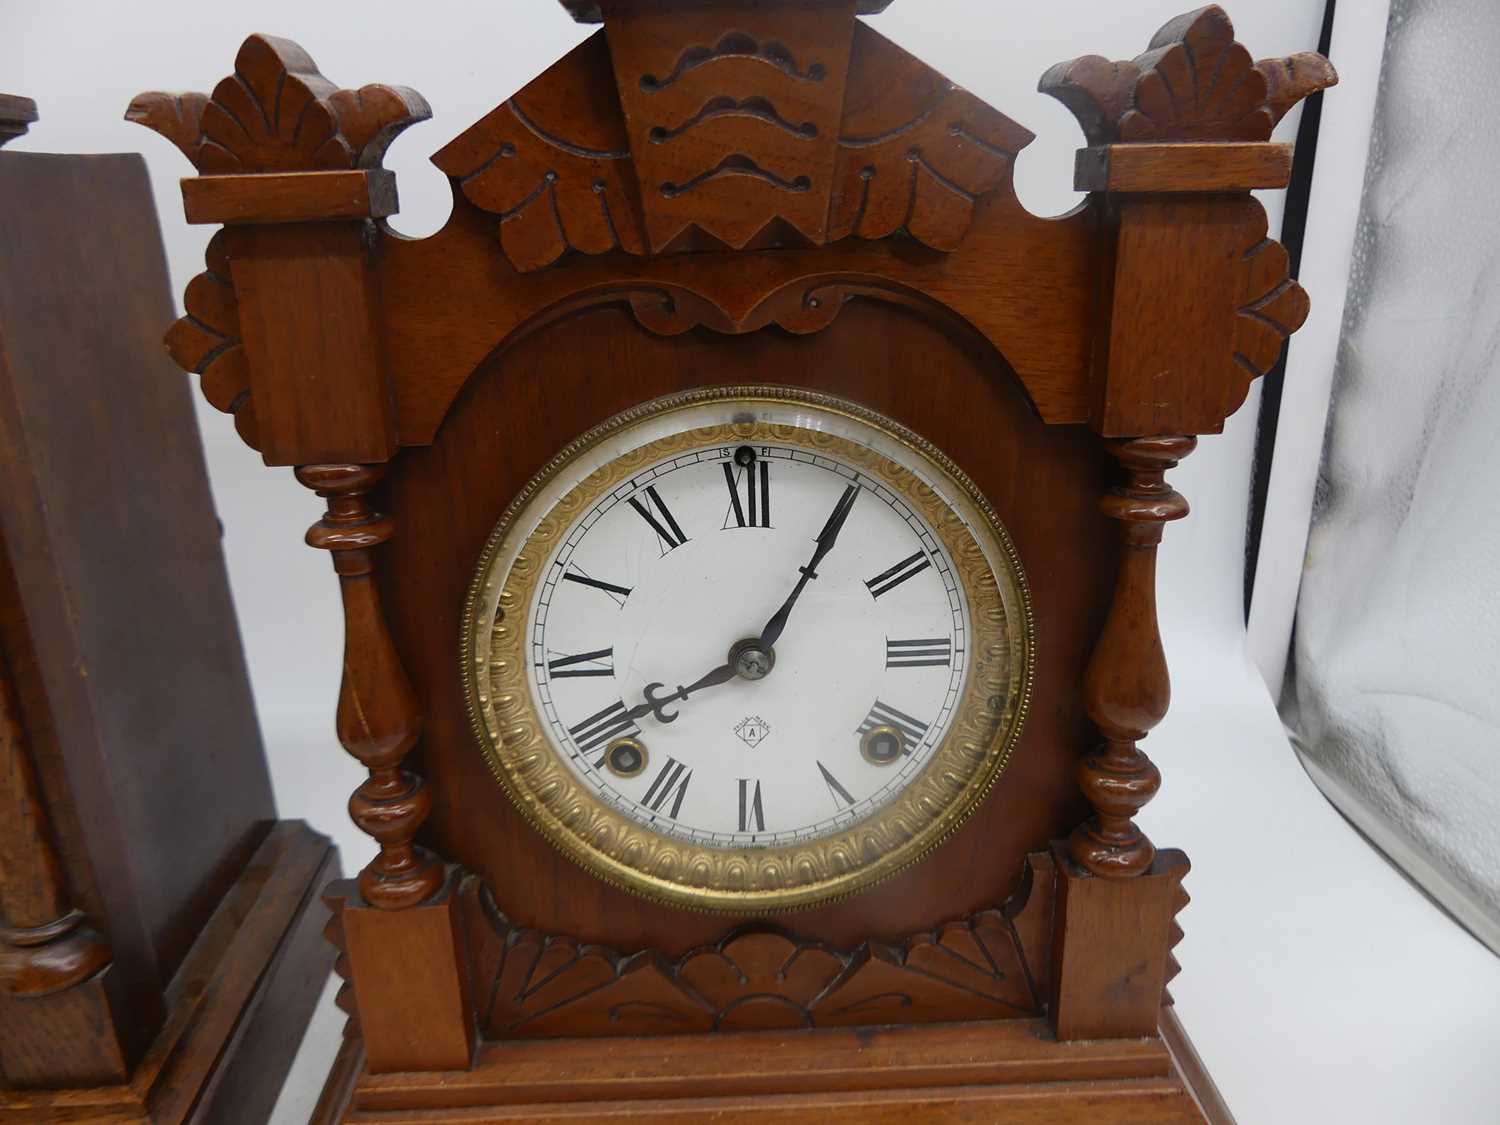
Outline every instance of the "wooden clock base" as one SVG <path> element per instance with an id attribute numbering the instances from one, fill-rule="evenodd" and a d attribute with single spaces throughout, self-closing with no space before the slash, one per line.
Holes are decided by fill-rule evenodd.
<path id="1" fill-rule="evenodd" d="M 150 1123 L 212 1122 L 216 1125 L 261 1125 L 266 1121 L 331 968 L 332 955 L 322 936 L 328 916 L 318 897 L 321 887 L 339 875 L 338 852 L 329 841 L 298 820 L 276 822 L 197 938 L 166 993 L 167 1020 L 125 1084 L 56 1090 L 0 1091 L 0 1123 L 35 1125 L 53 1122 Z"/>
<path id="2" fill-rule="evenodd" d="M 329 1076 L 311 1125 L 417 1122 L 440 1120 L 467 1125 L 523 1121 L 707 1123 L 718 1125 L 791 1125 L 808 1121 L 861 1123 L 1026 1122 L 1107 1121 L 1115 1125 L 1226 1122 L 1233 1120 L 1170 1008 L 1163 1010 L 1159 1038 L 1057 1042 L 1040 1019 L 907 1027 L 731 1033 L 738 1049 L 724 1050 L 724 1034 L 656 1038 L 486 1042 L 470 1071 L 369 1075 L 357 1036 L 347 1039 Z"/>

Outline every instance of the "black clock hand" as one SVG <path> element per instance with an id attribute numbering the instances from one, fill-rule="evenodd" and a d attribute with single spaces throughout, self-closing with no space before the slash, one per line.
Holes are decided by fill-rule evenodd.
<path id="1" fill-rule="evenodd" d="M 720 685 L 734 678 L 736 671 L 732 664 L 726 663 L 710 671 L 690 685 L 684 687 L 679 685 L 675 693 L 657 698 L 655 692 L 665 686 L 660 682 L 650 683 L 644 690 L 645 702 L 627 711 L 621 718 L 632 721 L 652 714 L 659 723 L 672 723 L 678 716 L 678 712 L 667 713 L 664 707 L 671 702 L 685 700 L 692 694 L 708 687 Z"/>
<path id="2" fill-rule="evenodd" d="M 817 539 L 817 546 L 807 566 L 800 568 L 800 578 L 786 601 L 766 625 L 759 639 L 759 649 L 769 652 L 784 630 L 792 610 L 808 582 L 817 576 L 816 569 L 833 548 L 860 490 L 856 483 L 847 486 Z"/>

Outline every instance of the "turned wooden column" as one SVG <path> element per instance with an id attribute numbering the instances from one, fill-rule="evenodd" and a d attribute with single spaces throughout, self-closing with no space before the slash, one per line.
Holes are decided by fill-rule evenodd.
<path id="1" fill-rule="evenodd" d="M 1165 482 L 1165 473 L 1195 449 L 1196 439 L 1190 436 L 1161 436 L 1109 440 L 1106 448 L 1127 472 L 1126 481 L 1106 494 L 1101 506 L 1106 515 L 1121 522 L 1122 554 L 1110 611 L 1085 673 L 1084 706 L 1105 742 L 1081 761 L 1078 773 L 1080 785 L 1096 813 L 1070 835 L 1068 852 L 1074 861 L 1092 874 L 1107 877 L 1134 877 L 1150 869 L 1156 850 L 1132 819 L 1160 788 L 1160 773 L 1138 744 L 1165 716 L 1170 698 L 1170 682 L 1156 618 L 1156 555 L 1166 523 L 1188 515 L 1188 502 Z"/>
<path id="2" fill-rule="evenodd" d="M 418 904 L 433 895 L 443 884 L 443 867 L 412 840 L 431 809 L 431 797 L 420 777 L 400 767 L 421 733 L 421 717 L 417 700 L 394 648 L 373 578 L 373 549 L 393 535 L 392 520 L 370 509 L 365 496 L 385 475 L 385 466 L 306 465 L 296 470 L 297 479 L 329 502 L 326 514 L 306 533 L 307 544 L 331 552 L 341 588 L 345 621 L 344 663 L 335 723 L 341 745 L 370 770 L 368 779 L 350 796 L 349 813 L 357 825 L 378 842 L 379 852 L 359 874 L 358 885 L 363 901 L 380 909 L 397 909 Z"/>
<path id="3" fill-rule="evenodd" d="M 83 912 L 72 906 L 55 849 L 7 667 L 0 656 L 0 856 L 0 907 L 5 923 L 0 928 L 0 992 L 11 997 L 45 997 L 73 987 L 103 970 L 112 961 L 107 942 L 87 924 Z"/>
<path id="4" fill-rule="evenodd" d="M 81 911 L 71 906 L 41 802 L 35 772 L 29 757 L 8 676 L 0 666 L 0 835 L 6 860 L 0 867 L 0 905 L 5 923 L 0 931 L 0 989 L 10 996 L 42 996 L 65 989 L 92 976 L 110 962 L 110 953 L 102 937 L 88 926 Z"/>
<path id="5" fill-rule="evenodd" d="M 431 810 L 431 796 L 420 776 L 401 767 L 421 732 L 421 709 L 394 646 L 374 579 L 375 549 L 394 534 L 392 519 L 371 509 L 366 496 L 387 473 L 385 465 L 323 464 L 298 467 L 297 479 L 329 502 L 326 513 L 306 534 L 310 546 L 330 551 L 340 582 L 345 620 L 345 649 L 335 727 L 342 746 L 369 769 L 369 778 L 352 793 L 348 808 L 355 823 L 376 841 L 380 849 L 352 886 L 343 882 L 331 885 L 323 899 L 335 915 L 326 933 L 339 950 L 338 972 L 346 981 L 338 1005 L 353 1018 L 347 1034 L 362 1036 L 370 1071 L 463 1069 L 471 1062 L 476 1030 L 457 911 L 445 866 L 413 840 Z"/>

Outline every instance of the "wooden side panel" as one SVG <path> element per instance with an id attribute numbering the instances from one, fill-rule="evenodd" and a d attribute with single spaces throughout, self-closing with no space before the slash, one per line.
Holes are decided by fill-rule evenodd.
<path id="1" fill-rule="evenodd" d="M 253 852 L 274 813 L 187 385 L 160 351 L 160 327 L 172 317 L 165 268 L 143 162 L 136 156 L 68 157 L 11 152 L 0 157 L 0 527 L 19 602 L 6 616 L 28 639 L 17 674 L 29 730 L 45 730 L 33 746 L 48 806 L 72 805 L 70 814 L 53 818 L 65 872 L 86 913 L 105 931 L 143 1029 L 160 1019 L 160 993 L 202 924 Z"/>
<path id="2" fill-rule="evenodd" d="M 643 400 L 696 386 L 776 382 L 847 396 L 925 434 L 942 435 L 945 449 L 986 493 L 1015 539 L 1023 564 L 1032 575 L 1039 644 L 1035 710 L 1004 777 L 968 825 L 934 856 L 907 873 L 846 903 L 796 915 L 798 933 L 850 949 L 869 937 L 892 942 L 1004 901 L 1020 876 L 1025 855 L 1073 827 L 1088 809 L 1073 778 L 1076 755 L 1093 740 L 1077 691 L 1108 602 L 1119 547 L 1096 502 L 1109 481 L 1108 458 L 1082 427 L 1048 427 L 1038 422 L 1013 376 L 989 347 L 885 301 L 854 299 L 826 330 L 798 337 L 773 329 L 735 337 L 700 331 L 665 338 L 644 331 L 626 309 L 613 305 L 575 316 L 522 341 L 476 375 L 432 447 L 406 450 L 392 465 L 382 506 L 401 530 L 385 547 L 379 573 L 393 634 L 428 720 L 420 753 L 435 803 L 424 835 L 439 854 L 480 874 L 502 910 L 518 924 L 629 952 L 653 946 L 672 956 L 718 940 L 735 920 L 658 907 L 603 884 L 562 857 L 528 827 L 495 782 L 472 736 L 461 694 L 458 659 L 461 608 L 479 549 L 511 498 L 556 451 L 589 427 Z"/>

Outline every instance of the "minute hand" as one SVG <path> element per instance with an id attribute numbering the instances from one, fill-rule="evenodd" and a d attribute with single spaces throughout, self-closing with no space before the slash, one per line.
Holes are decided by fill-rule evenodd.
<path id="1" fill-rule="evenodd" d="M 847 486 L 816 542 L 816 548 L 807 566 L 800 568 L 800 577 L 788 598 L 766 625 L 759 639 L 759 647 L 768 652 L 783 632 L 793 608 L 804 589 L 810 580 L 817 577 L 816 570 L 835 544 L 860 490 L 856 483 Z"/>

